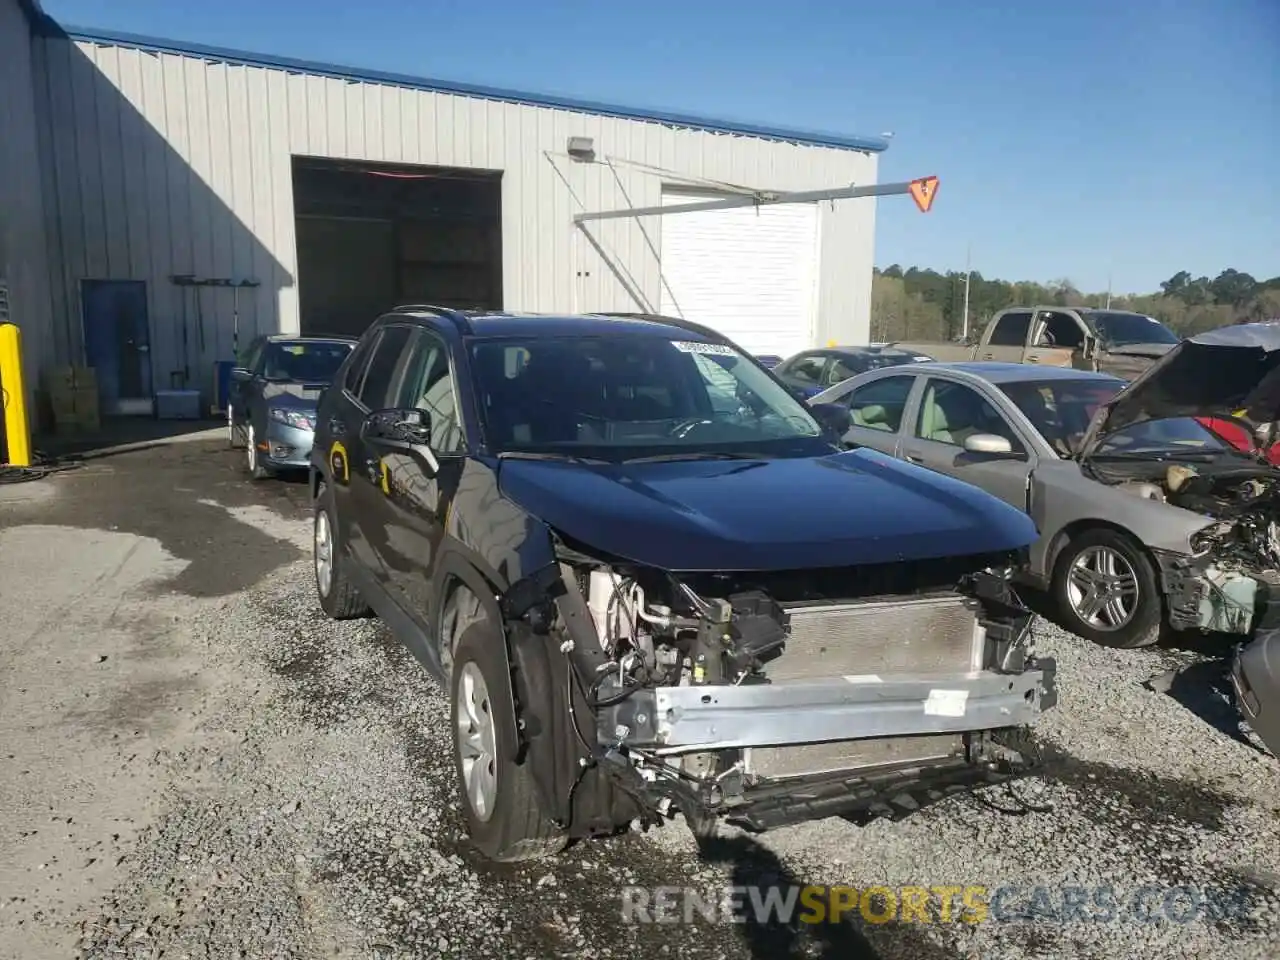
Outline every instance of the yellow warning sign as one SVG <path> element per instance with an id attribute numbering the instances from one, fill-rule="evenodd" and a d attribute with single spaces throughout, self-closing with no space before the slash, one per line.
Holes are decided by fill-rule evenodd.
<path id="1" fill-rule="evenodd" d="M 909 191 L 919 210 L 926 213 L 930 210 L 935 198 L 939 181 L 939 177 L 931 175 L 911 181 L 909 185 Z"/>

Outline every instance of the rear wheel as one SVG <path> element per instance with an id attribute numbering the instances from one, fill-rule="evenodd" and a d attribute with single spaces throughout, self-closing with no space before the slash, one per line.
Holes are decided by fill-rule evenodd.
<path id="1" fill-rule="evenodd" d="M 1147 646 L 1159 640 L 1163 608 L 1155 567 L 1141 546 L 1131 538 L 1115 530 L 1100 528 L 1087 531 L 1072 539 L 1062 551 L 1055 564 L 1052 587 L 1055 601 L 1066 627 L 1082 637 L 1103 646 L 1128 649 Z"/>
<path id="2" fill-rule="evenodd" d="M 321 483 L 315 500 L 313 530 L 313 553 L 316 584 L 321 607 L 332 619 L 343 620 L 366 616 L 371 611 L 347 576 L 347 565 L 350 561 L 346 553 L 340 549 L 334 507 L 327 485 Z"/>
<path id="3" fill-rule="evenodd" d="M 516 752 L 509 703 L 499 684 L 510 684 L 502 653 L 502 640 L 488 624 L 478 623 L 466 628 L 456 646 L 451 684 L 451 709 L 456 773 L 460 800 L 473 844 L 488 859 L 501 862 L 529 860 L 561 852 L 567 843 L 567 837 L 546 815 L 529 765 L 514 762 Z"/>

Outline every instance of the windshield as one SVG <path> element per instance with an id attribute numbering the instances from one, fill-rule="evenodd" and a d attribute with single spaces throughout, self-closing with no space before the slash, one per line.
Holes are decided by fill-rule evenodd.
<path id="1" fill-rule="evenodd" d="M 1111 400 L 1125 385 L 1123 381 L 1091 379 L 1054 379 L 1000 384 L 1000 388 L 1030 421 L 1061 457 L 1068 458 L 1075 454 L 1092 418 L 1101 405 Z M 1165 453 L 1181 450 L 1225 450 L 1223 444 L 1210 432 L 1193 419 L 1183 417 L 1148 421 L 1136 424 L 1108 435 L 1097 449 L 1097 453 Z"/>
<path id="2" fill-rule="evenodd" d="M 282 341 L 269 343 L 265 351 L 263 375 L 269 379 L 316 383 L 329 383 L 352 348 L 352 344 L 338 341 Z"/>
<path id="3" fill-rule="evenodd" d="M 669 453 L 781 454 L 798 445 L 810 454 L 826 444 L 821 428 L 808 410 L 759 366 L 731 348 L 717 344 L 638 337 L 589 337 L 483 340 L 472 344 L 471 355 L 486 440 L 496 452 L 556 452 L 618 460 Z"/>
<path id="4" fill-rule="evenodd" d="M 1103 341 L 1112 346 L 1155 343 L 1162 344 L 1175 344 L 1179 342 L 1178 336 L 1154 318 L 1145 315 L 1104 312 L 1093 312 L 1091 316 Z"/>

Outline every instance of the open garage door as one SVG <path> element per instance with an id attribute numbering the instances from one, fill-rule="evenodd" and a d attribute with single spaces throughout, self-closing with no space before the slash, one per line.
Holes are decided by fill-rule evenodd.
<path id="1" fill-rule="evenodd" d="M 312 335 L 360 335 L 379 314 L 403 303 L 427 303 L 461 309 L 498 309 L 502 308 L 500 206 L 500 174 L 496 172 L 367 163 L 295 156 L 293 170 L 301 333 Z"/>
<path id="2" fill-rule="evenodd" d="M 698 322 L 716 329 L 751 353 L 787 356 L 814 346 L 818 271 L 818 209 L 815 203 L 798 203 L 741 207 L 680 213 L 661 219 L 662 313 Z M 705 193 L 663 190 L 663 206 L 703 201 L 714 198 Z"/>

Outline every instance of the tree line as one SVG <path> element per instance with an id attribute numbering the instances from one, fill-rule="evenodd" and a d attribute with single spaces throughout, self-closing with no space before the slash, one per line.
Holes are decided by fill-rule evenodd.
<path id="1" fill-rule="evenodd" d="M 1190 335 L 1230 324 L 1280 318 L 1280 276 L 1261 281 L 1235 269 L 1225 269 L 1212 279 L 1182 270 L 1161 284 L 1159 293 L 1119 295 L 1082 292 L 1066 278 L 1045 283 L 988 279 L 975 271 L 970 276 L 969 309 L 969 334 L 975 337 L 994 314 L 1007 307 L 1044 305 L 1105 307 L 1139 312 L 1159 319 L 1179 334 Z M 873 271 L 871 341 L 950 340 L 961 337 L 963 326 L 965 273 L 961 271 L 939 271 L 895 265 Z"/>

